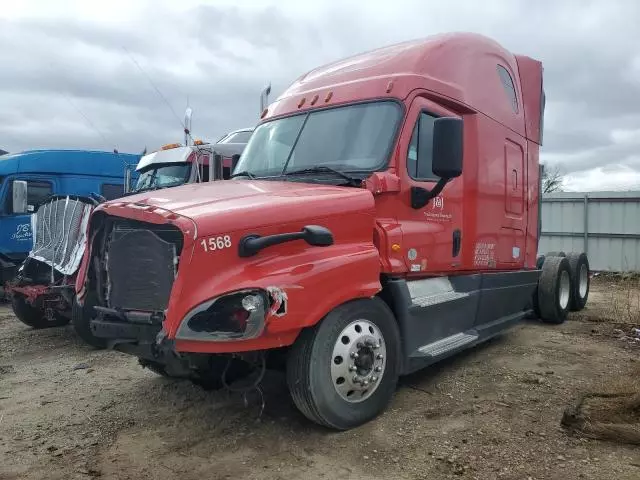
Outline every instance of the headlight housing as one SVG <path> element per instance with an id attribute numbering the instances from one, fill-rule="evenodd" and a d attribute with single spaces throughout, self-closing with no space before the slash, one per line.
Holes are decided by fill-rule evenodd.
<path id="1" fill-rule="evenodd" d="M 176 340 L 227 341 L 250 339 L 258 337 L 263 331 L 266 316 L 269 306 L 267 293 L 261 290 L 255 289 L 232 292 L 210 300 L 196 307 L 189 312 L 181 323 L 176 335 Z"/>

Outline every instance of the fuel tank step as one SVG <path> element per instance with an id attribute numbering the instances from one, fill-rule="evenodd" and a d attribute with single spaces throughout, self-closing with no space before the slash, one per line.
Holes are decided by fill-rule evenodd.
<path id="1" fill-rule="evenodd" d="M 423 346 L 416 350 L 423 356 L 436 357 L 445 353 L 476 341 L 479 337 L 478 333 L 474 331 L 470 331 L 468 332 L 461 332 Z"/>

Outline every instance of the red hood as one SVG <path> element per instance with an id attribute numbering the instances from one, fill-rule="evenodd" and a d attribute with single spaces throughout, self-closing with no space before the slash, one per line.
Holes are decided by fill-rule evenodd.
<path id="1" fill-rule="evenodd" d="M 154 206 L 191 219 L 198 225 L 199 235 L 235 230 L 239 228 L 257 228 L 263 226 L 321 217 L 336 216 L 357 211 L 369 211 L 373 214 L 374 205 L 372 193 L 365 189 L 350 187 L 340 187 L 293 182 L 248 180 L 229 180 L 209 183 L 191 184 L 137 194 L 100 205 L 98 209 L 110 213 L 110 207 L 118 207 L 117 215 L 126 216 L 121 208 L 128 205 L 147 206 Z"/>

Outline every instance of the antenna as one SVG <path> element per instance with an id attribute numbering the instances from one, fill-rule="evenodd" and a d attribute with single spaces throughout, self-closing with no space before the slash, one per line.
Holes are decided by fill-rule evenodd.
<path id="1" fill-rule="evenodd" d="M 185 136 L 185 143 L 187 146 L 190 140 L 193 144 L 193 138 L 191 134 L 191 122 L 192 110 L 188 105 L 185 113 L 184 122 L 181 120 L 167 99 L 145 71 L 124 45 L 122 48 L 131 60 L 145 77 L 150 84 L 169 109 L 173 115 L 180 124 L 183 129 Z M 199 152 L 201 151 L 200 147 L 194 143 L 194 145 Z M 187 106 L 189 101 L 187 97 Z"/>
<path id="2" fill-rule="evenodd" d="M 83 119 L 88 127 L 100 136 L 104 142 L 108 148 L 111 144 L 101 130 L 100 131 L 97 127 L 79 107 L 79 106 L 74 103 L 69 95 L 63 91 L 59 91 L 60 95 L 62 95 L 65 99 L 76 111 Z M 49 62 L 47 65 L 52 72 L 56 73 L 54 67 L 53 62 Z"/>
<path id="3" fill-rule="evenodd" d="M 66 99 L 69 103 L 78 113 L 85 121 L 88 126 L 101 137 L 106 145 L 110 145 L 110 143 L 102 132 L 95 125 L 71 99 L 67 94 L 63 92 L 62 94 Z M 117 153 L 115 150 L 115 148 L 113 153 Z"/>
<path id="4" fill-rule="evenodd" d="M 260 110 L 259 114 L 261 114 L 268 105 L 268 97 L 271 91 L 271 83 L 269 83 L 267 87 L 265 87 L 260 96 Z"/>
<path id="5" fill-rule="evenodd" d="M 185 143 L 185 147 L 189 145 L 189 139 L 191 130 L 192 116 L 193 110 L 188 105 L 185 111 L 184 122 Z"/>
<path id="6" fill-rule="evenodd" d="M 144 70 L 127 49 L 126 47 L 122 46 L 122 48 L 127 54 L 131 60 L 145 77 L 160 97 L 168 107 L 174 116 L 186 131 L 186 126 L 182 123 L 179 117 L 171 105 L 166 98 Z"/>

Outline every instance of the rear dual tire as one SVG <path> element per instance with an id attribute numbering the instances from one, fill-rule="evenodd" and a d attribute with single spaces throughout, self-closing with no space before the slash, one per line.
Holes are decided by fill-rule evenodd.
<path id="1" fill-rule="evenodd" d="M 568 255 L 560 251 L 558 252 L 550 252 L 538 258 L 536 267 L 542 271 L 533 299 L 533 307 L 535 314 L 545 322 L 559 324 L 565 321 L 569 311 L 581 311 L 587 303 L 590 285 L 589 264 L 587 254 L 570 252 Z"/>
<path id="2" fill-rule="evenodd" d="M 321 425 L 338 430 L 346 430 L 364 424 L 379 415 L 388 405 L 395 391 L 400 369 L 400 343 L 398 326 L 392 313 L 382 300 L 376 298 L 353 301 L 338 307 L 332 311 L 317 325 L 302 332 L 289 353 L 287 365 L 287 381 L 294 403 L 307 418 Z"/>
<path id="3" fill-rule="evenodd" d="M 587 255 L 584 253 L 575 253 L 571 252 L 566 257 L 570 265 L 572 286 L 571 290 L 570 311 L 581 311 L 585 306 L 588 299 L 590 285 L 589 264 Z"/>
<path id="4" fill-rule="evenodd" d="M 534 306 L 539 314 L 540 318 L 545 322 L 555 324 L 563 323 L 566 319 L 569 311 L 572 290 L 571 273 L 571 268 L 567 258 L 559 256 L 547 256 L 544 261 L 541 274 L 538 283 Z"/>

